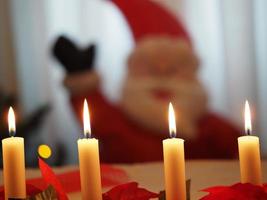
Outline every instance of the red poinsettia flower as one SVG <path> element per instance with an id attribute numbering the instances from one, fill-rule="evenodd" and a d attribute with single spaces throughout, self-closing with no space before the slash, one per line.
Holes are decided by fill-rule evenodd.
<path id="1" fill-rule="evenodd" d="M 62 185 L 53 171 L 49 165 L 44 162 L 41 158 L 38 159 L 39 163 L 39 167 L 43 178 L 47 185 L 47 188 L 50 185 L 52 185 L 55 189 L 57 193 L 58 199 L 61 200 L 68 200 L 68 198 L 64 189 Z"/>
<path id="2" fill-rule="evenodd" d="M 34 195 L 40 193 L 41 191 L 40 189 L 30 184 L 26 184 L 26 191 L 27 195 Z M 0 188 L 0 200 L 5 200 L 4 188 L 2 185 Z"/>
<path id="3" fill-rule="evenodd" d="M 210 193 L 208 195 L 200 199 L 201 200 L 251 200 L 267 200 L 267 189 L 266 185 L 262 186 L 253 185 L 248 183 L 244 184 L 238 183 L 231 186 L 217 186 L 209 188 L 202 190 L 202 191 Z"/>
<path id="4" fill-rule="evenodd" d="M 148 200 L 152 198 L 157 198 L 159 195 L 155 193 L 149 191 L 143 188 L 139 188 L 138 185 L 139 184 L 135 182 L 131 182 L 129 183 L 123 184 L 115 187 L 103 194 L 103 200 Z"/>

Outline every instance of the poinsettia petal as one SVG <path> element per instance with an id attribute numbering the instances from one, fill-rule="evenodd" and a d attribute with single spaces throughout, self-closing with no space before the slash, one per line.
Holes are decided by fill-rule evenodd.
<path id="1" fill-rule="evenodd" d="M 114 187 L 109 191 L 104 194 L 103 195 L 103 200 L 149 200 L 149 199 L 158 197 L 158 194 L 151 192 L 143 188 L 139 188 L 138 185 L 139 184 L 135 182 L 132 182 L 124 184 Z"/>
<path id="2" fill-rule="evenodd" d="M 130 184 L 129 187 L 128 187 L 124 190 L 122 192 L 120 198 L 120 200 L 132 200 L 137 199 L 136 194 L 137 196 L 138 189 L 138 185 L 137 183 L 135 184 Z"/>
<path id="3" fill-rule="evenodd" d="M 105 194 L 113 200 L 114 199 L 118 199 L 118 200 L 120 199 L 123 192 L 124 191 L 130 188 L 130 189 L 132 188 L 136 188 L 138 184 L 135 182 L 129 182 L 131 183 L 122 184 L 117 186 L 113 188 L 107 192 Z"/>
<path id="4" fill-rule="evenodd" d="M 201 191 L 205 192 L 214 193 L 220 192 L 228 187 L 224 186 L 214 186 L 216 187 L 212 187 L 201 190 Z"/>
<path id="5" fill-rule="evenodd" d="M 39 188 L 31 184 L 26 183 L 26 194 L 32 196 L 30 195 L 34 195 L 41 192 L 42 190 Z M 0 200 L 5 200 L 4 186 L 1 186 L 0 189 Z"/>
<path id="6" fill-rule="evenodd" d="M 57 192 L 57 193 L 59 200 L 67 200 L 68 198 L 60 182 L 56 176 L 53 171 L 48 164 L 46 164 L 40 157 L 39 160 L 39 167 L 42 175 L 47 185 L 52 185 L 55 189 Z"/>
<path id="7" fill-rule="evenodd" d="M 209 192 L 209 194 L 204 197 L 201 198 L 201 200 L 236 200 L 234 199 L 243 200 L 266 200 L 267 198 L 267 194 L 265 190 L 265 187 L 254 185 L 248 183 L 244 184 L 238 183 L 231 186 L 225 187 L 224 188 L 220 186 L 216 187 L 214 187 L 202 190 L 203 191 Z"/>
<path id="8" fill-rule="evenodd" d="M 226 189 L 220 192 L 216 193 L 210 194 L 203 198 L 200 199 L 202 200 L 238 200 L 236 199 L 240 200 L 244 200 L 243 195 L 237 192 L 236 191 L 229 188 Z"/>
<path id="9" fill-rule="evenodd" d="M 141 188 L 139 188 L 138 191 L 137 195 L 137 199 L 144 200 L 148 200 L 152 198 L 156 198 L 159 197 L 159 194 L 151 192 L 145 189 Z"/>
<path id="10" fill-rule="evenodd" d="M 4 189 L 3 185 L 2 187 L 1 185 L 0 192 L 0 200 L 5 200 Z"/>
<path id="11" fill-rule="evenodd" d="M 249 199 L 255 199 L 259 200 L 263 199 L 267 199 L 267 193 L 265 191 L 264 187 L 251 184 L 247 183 L 243 184 L 239 183 L 232 186 L 230 187 L 232 188 L 237 191 L 238 191 L 243 194 Z"/>
<path id="12" fill-rule="evenodd" d="M 28 184 L 27 182 L 26 187 L 26 191 L 27 195 L 30 195 L 31 196 L 39 193 L 43 191 L 39 188 L 31 184 Z"/>

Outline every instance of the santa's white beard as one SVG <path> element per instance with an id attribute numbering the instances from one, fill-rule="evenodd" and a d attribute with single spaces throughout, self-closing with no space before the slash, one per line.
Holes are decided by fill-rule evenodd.
<path id="1" fill-rule="evenodd" d="M 171 101 L 175 109 L 177 128 L 179 133 L 183 134 L 182 137 L 187 138 L 193 138 L 196 133 L 197 120 L 206 112 L 207 99 L 205 90 L 198 81 L 175 79 L 170 79 L 150 78 L 146 77 L 144 78 L 128 78 L 125 83 L 123 90 L 121 101 L 122 108 L 130 118 L 140 125 L 158 132 L 166 132 L 168 129 L 168 105 Z M 166 92 L 170 94 L 169 98 L 163 100 L 156 97 L 153 91 L 158 91 L 158 90 Z"/>

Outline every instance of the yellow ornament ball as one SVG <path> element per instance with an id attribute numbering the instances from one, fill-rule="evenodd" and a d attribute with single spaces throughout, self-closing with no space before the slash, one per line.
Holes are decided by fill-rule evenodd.
<path id="1" fill-rule="evenodd" d="M 50 147 L 47 145 L 43 144 L 38 147 L 38 152 L 39 156 L 45 159 L 47 159 L 51 156 L 52 152 Z"/>

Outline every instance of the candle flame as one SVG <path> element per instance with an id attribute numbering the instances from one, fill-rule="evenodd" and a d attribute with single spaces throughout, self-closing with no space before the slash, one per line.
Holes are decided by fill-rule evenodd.
<path id="1" fill-rule="evenodd" d="M 16 123 L 14 111 L 12 107 L 10 107 L 8 113 L 8 122 L 9 132 L 12 137 L 13 135 L 16 131 L 16 127 L 15 123 Z"/>
<path id="2" fill-rule="evenodd" d="M 169 129 L 170 137 L 174 138 L 175 136 L 176 138 L 176 122 L 175 115 L 172 103 L 169 103 L 169 110 L 168 114 L 169 122 Z"/>
<path id="3" fill-rule="evenodd" d="M 251 115 L 250 108 L 248 101 L 246 99 L 245 106 L 245 115 L 244 113 L 245 117 L 244 115 L 245 121 L 245 130 L 248 135 L 250 135 L 252 131 L 251 119 Z"/>
<path id="4" fill-rule="evenodd" d="M 84 101 L 83 115 L 84 129 L 84 136 L 88 138 L 91 137 L 91 133 L 90 118 L 88 104 L 86 98 Z"/>

